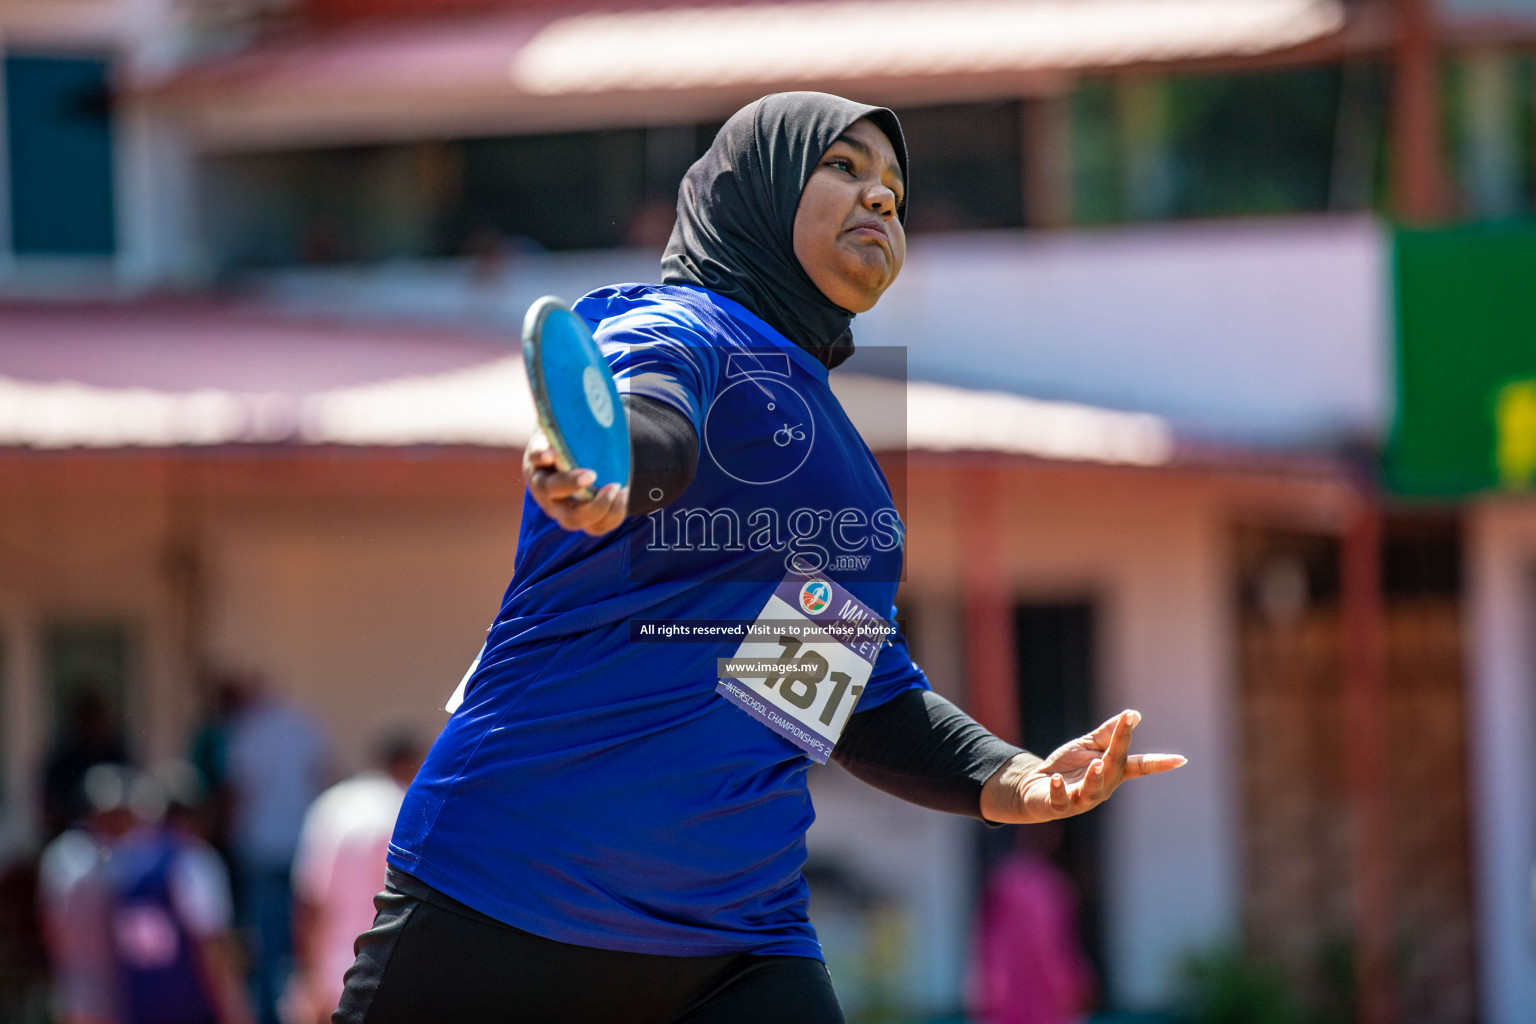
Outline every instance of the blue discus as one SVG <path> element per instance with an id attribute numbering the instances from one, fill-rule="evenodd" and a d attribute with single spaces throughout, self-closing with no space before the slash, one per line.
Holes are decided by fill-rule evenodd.
<path id="1" fill-rule="evenodd" d="M 549 439 L 560 471 L 583 468 L 595 471 L 596 480 L 581 496 L 588 497 L 605 485 L 614 482 L 627 487 L 630 479 L 630 447 L 627 421 L 611 371 L 585 322 L 557 297 L 548 296 L 538 299 L 526 313 L 523 329 L 523 354 L 540 425 Z"/>

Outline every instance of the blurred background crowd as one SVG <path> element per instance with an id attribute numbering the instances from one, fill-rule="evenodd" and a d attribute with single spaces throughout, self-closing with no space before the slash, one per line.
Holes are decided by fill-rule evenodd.
<path id="1" fill-rule="evenodd" d="M 1058 830 L 996 830 L 903 806 L 831 769 L 813 772 L 812 913 L 851 1020 L 1049 1023 L 1084 1019 L 1444 1024 L 1536 1022 L 1536 629 L 1536 0 L 17 0 L 0 0 L 0 1022 L 317 1019 L 358 918 L 326 917 L 328 903 L 361 915 L 399 785 L 482 638 L 513 565 L 521 505 L 520 452 L 534 421 L 516 338 L 534 298 L 655 277 L 678 180 L 732 110 L 773 89 L 819 88 L 897 109 L 911 148 L 910 256 L 900 282 L 854 329 L 860 349 L 833 381 L 885 468 L 909 531 L 901 621 L 932 683 L 1003 736 L 1044 749 L 1128 706 L 1147 716 L 1138 737 L 1191 763 Z"/>
<path id="2" fill-rule="evenodd" d="M 83 681 L 43 767 L 43 842 L 38 859 L 12 858 L 0 879 L 5 898 L 8 1020 L 52 1019 L 73 1024 L 278 1024 L 325 1024 L 339 997 L 354 938 L 372 921 L 372 896 L 383 888 L 386 847 L 404 794 L 423 752 L 409 732 L 387 735 L 376 744 L 373 767 L 331 786 L 331 747 L 322 727 L 301 707 L 268 691 L 257 677 L 227 675 L 209 684 L 216 703 L 191 736 L 185 757 L 136 769 L 94 680 Z"/>

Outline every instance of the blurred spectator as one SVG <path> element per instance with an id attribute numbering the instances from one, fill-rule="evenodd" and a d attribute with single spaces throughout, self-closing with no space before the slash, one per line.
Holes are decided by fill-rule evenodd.
<path id="1" fill-rule="evenodd" d="M 86 774 L 80 785 L 87 810 L 83 820 L 62 832 L 44 848 L 39 867 L 38 897 L 44 936 L 52 968 L 52 998 L 54 1018 L 62 1024 L 117 1024 L 120 1020 L 117 1007 L 115 966 L 108 929 L 109 901 L 102 870 L 111 846 L 135 826 L 130 804 L 131 772 L 120 765 L 95 765 Z"/>
<path id="2" fill-rule="evenodd" d="M 42 941 L 42 923 L 39 911 L 37 861 L 34 852 L 14 824 L 0 817 L 0 1021 L 17 1023 L 44 1020 L 46 1014 L 48 959 Z"/>
<path id="3" fill-rule="evenodd" d="M 355 958 L 354 939 L 373 924 L 373 896 L 384 889 L 387 849 L 407 786 L 420 766 L 424 752 L 412 736 L 403 734 L 388 739 L 378 748 L 377 767 L 335 785 L 317 799 L 306 816 L 293 871 L 297 971 L 284 1014 L 288 1024 L 324 1024 L 339 1002 L 344 974 Z"/>
<path id="4" fill-rule="evenodd" d="M 1079 941 L 1076 894 L 1069 876 L 1050 858 L 1063 840 L 1061 823 L 1052 822 L 1018 828 L 1019 848 L 995 868 L 985 885 L 973 946 L 973 970 L 967 984 L 973 1016 L 986 1024 L 1069 1024 L 1082 1020 L 1091 1006 L 1095 984 L 1093 972 Z"/>
<path id="5" fill-rule="evenodd" d="M 295 704 L 265 690 L 257 680 L 248 680 L 227 734 L 226 767 L 231 799 L 230 847 L 239 895 L 240 917 L 249 934 L 255 1011 L 260 1024 L 278 1024 L 277 1004 L 292 966 L 290 875 L 293 857 L 306 810 L 327 781 L 327 754 L 324 736 L 314 719 Z"/>
<path id="6" fill-rule="evenodd" d="M 228 872 L 215 850 L 196 833 L 203 794 L 189 766 L 164 773 L 164 786 L 141 777 L 133 785 L 134 828 L 113 842 L 100 870 L 109 910 L 112 959 L 116 976 L 119 1018 L 122 1024 L 249 1024 L 252 1018 L 234 953 L 232 900 Z"/>
<path id="7" fill-rule="evenodd" d="M 212 692 L 212 705 L 207 714 L 195 730 L 189 745 L 189 758 L 205 788 L 205 797 L 199 812 L 204 820 L 202 836 L 225 856 L 229 856 L 228 835 L 231 799 L 228 782 L 227 754 L 228 740 L 231 724 L 242 703 L 244 692 L 243 686 L 237 677 L 222 675 L 208 680 L 204 693 Z"/>
<path id="8" fill-rule="evenodd" d="M 47 838 L 56 836 L 89 813 L 83 798 L 82 781 L 91 767 L 101 764 L 121 764 L 127 761 L 126 754 L 99 686 L 87 684 L 74 698 L 67 718 L 55 745 L 47 756 L 44 772 L 43 809 Z"/>

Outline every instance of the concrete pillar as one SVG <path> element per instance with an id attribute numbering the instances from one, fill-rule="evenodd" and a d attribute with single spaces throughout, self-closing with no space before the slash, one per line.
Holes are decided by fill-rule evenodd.
<path id="1" fill-rule="evenodd" d="M 968 502 L 963 508 L 964 536 L 961 571 L 964 594 L 967 686 L 970 713 L 993 733 L 1011 742 L 1020 742 L 1016 656 L 1012 618 L 1012 595 L 1004 549 L 1003 482 L 1001 469 L 978 469 L 970 479 Z"/>
<path id="2" fill-rule="evenodd" d="M 0 677 L 0 772 L 4 781 L 0 818 L 26 841 L 36 840 L 40 811 L 38 796 L 40 767 L 46 742 L 53 725 L 44 692 L 38 625 L 34 614 L 20 594 L 0 590 Z"/>
<path id="3" fill-rule="evenodd" d="M 1489 499 L 1475 505 L 1468 518 L 1466 603 L 1469 807 L 1472 834 L 1476 940 L 1479 993 L 1478 1019 L 1487 1024 L 1530 1024 L 1536 1004 L 1536 908 L 1533 904 L 1533 869 L 1536 865 L 1536 639 L 1536 502 Z"/>
<path id="4" fill-rule="evenodd" d="M 1351 868 L 1357 983 L 1357 1020 L 1362 1024 L 1388 1024 L 1398 1018 L 1392 984 L 1393 930 L 1390 825 L 1387 766 L 1389 751 L 1386 690 L 1385 611 L 1381 577 L 1381 511 L 1375 490 L 1363 487 L 1348 518 L 1342 540 L 1342 581 L 1344 704 L 1347 766 L 1346 773 L 1351 835 Z"/>
<path id="5" fill-rule="evenodd" d="M 1392 0 L 1397 38 L 1393 60 L 1391 131 L 1393 151 L 1393 194 L 1396 213 L 1407 221 L 1428 222 L 1446 216 L 1448 201 L 1443 151 L 1440 93 L 1439 45 L 1434 0 Z"/>

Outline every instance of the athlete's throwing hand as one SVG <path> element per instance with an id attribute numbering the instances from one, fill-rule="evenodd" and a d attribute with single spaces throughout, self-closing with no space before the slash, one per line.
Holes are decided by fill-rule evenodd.
<path id="1" fill-rule="evenodd" d="M 614 483 L 607 484 L 589 499 L 578 495 L 596 479 L 593 471 L 580 468 L 567 472 L 558 470 L 555 454 L 542 429 L 536 429 L 526 448 L 523 461 L 523 475 L 530 493 L 540 508 L 566 530 L 581 530 L 593 536 L 600 536 L 618 527 L 627 514 L 628 489 Z"/>
<path id="2" fill-rule="evenodd" d="M 1008 824 L 1031 824 L 1079 814 L 1105 801 L 1123 780 L 1172 770 L 1186 763 L 1184 756 L 1167 754 L 1129 754 L 1132 732 L 1141 719 L 1139 711 L 1127 710 L 1107 721 L 1092 732 L 1064 744 L 1039 763 L 1021 755 L 1008 762 L 985 782 L 981 799 L 983 817 L 992 822 Z"/>

